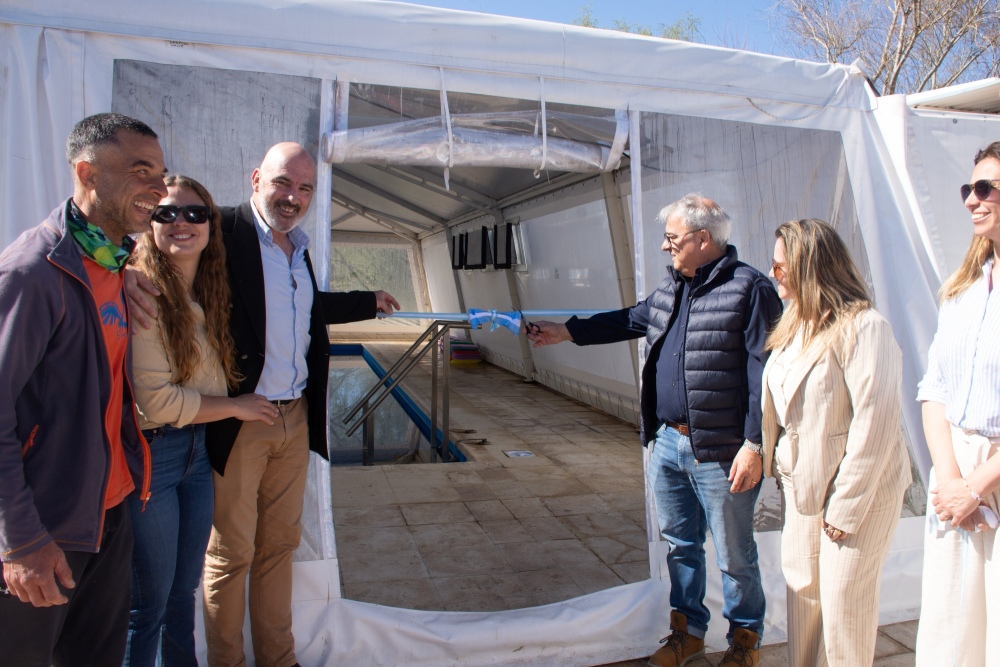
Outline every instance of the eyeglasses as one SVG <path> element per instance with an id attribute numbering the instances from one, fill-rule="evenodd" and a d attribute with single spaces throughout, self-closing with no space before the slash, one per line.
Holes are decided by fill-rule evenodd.
<path id="1" fill-rule="evenodd" d="M 185 206 L 167 205 L 160 205 L 155 208 L 152 214 L 152 219 L 162 224 L 170 224 L 176 222 L 179 215 L 182 215 L 184 220 L 189 223 L 196 224 L 202 224 L 208 221 L 210 211 L 209 207 L 204 205 L 189 205 Z"/>
<path id="2" fill-rule="evenodd" d="M 780 281 L 784 279 L 785 273 L 785 265 L 778 262 L 772 259 L 772 271 L 776 279 Z"/>
<path id="3" fill-rule="evenodd" d="M 982 201 L 988 199 L 992 190 L 996 187 L 995 184 L 1000 183 L 1000 180 L 983 179 L 971 184 L 963 184 L 960 189 L 963 202 L 967 200 L 970 194 L 974 193 L 977 199 Z"/>
<path id="4" fill-rule="evenodd" d="M 697 232 L 702 230 L 690 230 L 680 235 L 672 235 L 665 232 L 663 236 L 664 240 L 668 243 L 670 247 L 678 247 L 680 240 L 689 235 Z"/>

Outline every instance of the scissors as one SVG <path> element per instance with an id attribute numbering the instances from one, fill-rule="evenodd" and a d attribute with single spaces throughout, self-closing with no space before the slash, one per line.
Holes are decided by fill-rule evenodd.
<path id="1" fill-rule="evenodd" d="M 525 327 L 526 333 L 536 335 L 541 333 L 541 329 L 540 326 L 534 323 L 527 320 L 523 314 L 523 312 L 519 310 L 518 313 L 524 323 Z"/>

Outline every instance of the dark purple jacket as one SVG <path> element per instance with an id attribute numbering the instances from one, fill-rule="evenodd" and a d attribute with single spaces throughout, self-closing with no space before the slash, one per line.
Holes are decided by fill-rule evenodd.
<path id="1" fill-rule="evenodd" d="M 0 558 L 7 560 L 24 556 L 53 541 L 64 550 L 98 552 L 103 525 L 105 493 L 109 475 L 110 445 L 103 426 L 111 390 L 109 363 L 100 321 L 79 247 L 64 228 L 69 199 L 38 226 L 21 234 L 0 256 Z M 139 429 L 131 390 L 131 344 L 126 355 L 121 438 L 137 494 L 148 499 L 150 459 L 148 446 Z"/>

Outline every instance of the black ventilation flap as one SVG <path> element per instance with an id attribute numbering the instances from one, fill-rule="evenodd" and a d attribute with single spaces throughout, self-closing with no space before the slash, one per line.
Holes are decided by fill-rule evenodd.
<path id="1" fill-rule="evenodd" d="M 493 232 L 493 246 L 492 261 L 494 269 L 510 269 L 516 262 L 513 238 L 513 225 L 509 223 L 505 223 L 502 225 L 494 225 Z"/>
<path id="2" fill-rule="evenodd" d="M 464 268 L 468 249 L 468 233 L 461 233 L 452 236 L 451 243 L 451 260 L 453 270 L 459 270 Z"/>
<path id="3" fill-rule="evenodd" d="M 464 267 L 466 269 L 482 269 L 487 267 L 492 261 L 492 254 L 489 243 L 488 227 L 482 226 L 478 229 L 473 229 L 466 233 L 467 237 L 467 252 Z"/>

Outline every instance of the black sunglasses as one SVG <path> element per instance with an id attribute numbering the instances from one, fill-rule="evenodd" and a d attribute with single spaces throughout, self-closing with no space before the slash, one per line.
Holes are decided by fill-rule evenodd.
<path id="1" fill-rule="evenodd" d="M 189 223 L 196 224 L 202 224 L 208 221 L 210 211 L 208 206 L 202 205 L 189 205 L 185 206 L 167 205 L 160 205 L 155 208 L 152 214 L 152 219 L 162 224 L 170 224 L 176 221 L 179 215 L 183 215 L 184 220 Z"/>
<path id="2" fill-rule="evenodd" d="M 968 199 L 970 194 L 975 193 L 977 199 L 982 201 L 988 199 L 992 190 L 996 187 L 994 184 L 1000 183 L 1000 180 L 983 179 L 971 184 L 963 184 L 960 189 L 963 202 Z"/>

